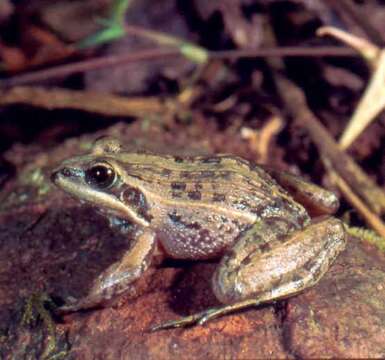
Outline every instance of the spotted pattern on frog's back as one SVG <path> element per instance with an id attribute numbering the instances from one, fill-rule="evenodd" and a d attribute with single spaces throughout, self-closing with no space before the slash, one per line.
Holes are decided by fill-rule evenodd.
<path id="1" fill-rule="evenodd" d="M 284 190 L 262 169 L 241 158 L 229 155 L 186 157 L 163 156 L 147 154 L 123 154 L 121 160 L 127 174 L 137 187 L 143 191 L 147 197 L 153 199 L 155 206 L 172 206 L 177 208 L 185 205 L 191 208 L 208 207 L 215 207 L 216 211 L 227 213 L 231 212 L 235 217 L 242 213 L 252 221 L 261 218 L 287 213 L 292 217 L 297 217 L 302 222 L 307 221 L 308 217 L 304 208 L 293 200 L 289 194 Z"/>

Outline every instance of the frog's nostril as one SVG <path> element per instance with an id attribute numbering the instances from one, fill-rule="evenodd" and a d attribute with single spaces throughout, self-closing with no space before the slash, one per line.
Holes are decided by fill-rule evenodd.
<path id="1" fill-rule="evenodd" d="M 56 171 L 51 174 L 51 181 L 55 183 L 61 178 L 59 177 L 65 177 L 67 178 L 76 176 L 76 171 L 70 168 L 66 167 Z"/>
<path id="2" fill-rule="evenodd" d="M 65 167 L 61 169 L 60 172 L 64 177 L 70 177 L 75 175 L 73 171 L 72 170 L 72 169 Z"/>

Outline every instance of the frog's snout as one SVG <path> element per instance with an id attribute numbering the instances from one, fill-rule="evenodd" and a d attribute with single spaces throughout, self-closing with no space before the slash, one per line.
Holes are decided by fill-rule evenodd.
<path id="1" fill-rule="evenodd" d="M 56 184 L 59 180 L 61 177 L 68 178 L 72 178 L 79 177 L 79 171 L 75 169 L 67 167 L 64 167 L 60 169 L 55 171 L 51 174 L 51 181 Z"/>

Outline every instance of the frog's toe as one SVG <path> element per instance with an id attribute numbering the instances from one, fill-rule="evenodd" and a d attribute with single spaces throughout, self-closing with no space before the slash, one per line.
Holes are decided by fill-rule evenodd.
<path id="1" fill-rule="evenodd" d="M 154 326 L 150 328 L 150 331 L 155 331 L 167 329 L 185 327 L 190 326 L 196 324 L 200 324 L 200 320 L 207 315 L 207 311 L 203 311 L 203 312 L 198 313 L 175 320 L 169 321 L 159 325 Z"/>
<path id="2" fill-rule="evenodd" d="M 155 331 L 173 328 L 187 327 L 193 325 L 202 325 L 209 321 L 222 315 L 228 312 L 221 307 L 219 308 L 213 308 L 188 316 L 175 320 L 166 322 L 162 324 L 152 327 L 149 331 Z"/>
<path id="3" fill-rule="evenodd" d="M 97 306 L 93 302 L 89 301 L 88 297 L 83 298 L 79 298 L 69 297 L 67 299 L 66 297 L 64 304 L 59 307 L 55 310 L 56 313 L 60 315 L 71 313 L 90 308 Z"/>
<path id="4" fill-rule="evenodd" d="M 156 331 L 168 329 L 175 328 L 183 326 L 183 325 L 180 324 L 178 320 L 174 320 L 176 321 L 170 321 L 163 323 L 159 325 L 156 325 L 149 328 L 150 332 L 154 332 Z"/>
<path id="5" fill-rule="evenodd" d="M 198 325 L 202 325 L 209 321 L 218 317 L 223 314 L 222 308 L 214 308 L 210 309 L 209 308 L 206 312 L 205 310 L 205 314 L 201 316 L 201 317 L 197 322 Z"/>
<path id="6" fill-rule="evenodd" d="M 170 321 L 169 321 L 159 325 L 154 326 L 150 328 L 150 331 L 153 332 L 160 330 L 170 329 L 175 328 L 185 327 L 193 324 L 196 323 L 196 319 L 191 319 L 191 317 L 187 317 L 176 320 Z"/>

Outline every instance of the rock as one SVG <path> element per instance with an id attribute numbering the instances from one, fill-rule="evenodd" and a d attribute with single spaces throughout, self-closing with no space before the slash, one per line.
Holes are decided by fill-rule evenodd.
<path id="1" fill-rule="evenodd" d="M 81 205 L 53 187 L 45 174 L 61 160 L 76 153 L 87 151 L 93 141 L 101 133 L 70 140 L 51 150 L 18 146 L 8 152 L 6 159 L 17 169 L 16 176 L 6 182 L 0 192 L 0 358 L 40 358 L 45 354 L 84 359 L 102 358 L 165 359 L 182 358 L 186 359 L 316 357 L 384 357 L 385 285 L 385 255 L 355 239 L 350 239 L 346 250 L 318 285 L 297 296 L 281 302 L 243 311 L 214 320 L 204 325 L 187 328 L 149 332 L 150 327 L 218 304 L 210 289 L 210 279 L 216 262 L 197 262 L 167 261 L 162 264 L 156 264 L 140 279 L 134 292 L 122 296 L 109 306 L 55 317 L 55 350 L 50 349 L 53 338 L 46 321 L 38 321 L 28 326 L 20 324 L 23 315 L 22 300 L 36 293 L 48 294 L 57 302 L 85 294 L 98 274 L 122 255 L 130 240 L 110 229 L 106 220 L 89 207 Z M 187 134 L 179 137 L 146 129 L 136 123 L 132 125 L 118 124 L 103 132 L 124 139 L 138 147 L 150 147 L 165 152 L 211 153 L 208 138 L 215 136 L 206 132 L 206 137 L 190 137 L 191 149 L 185 147 Z M 226 146 L 218 150 L 226 153 Z"/>

